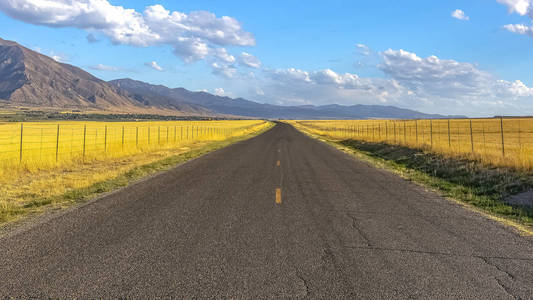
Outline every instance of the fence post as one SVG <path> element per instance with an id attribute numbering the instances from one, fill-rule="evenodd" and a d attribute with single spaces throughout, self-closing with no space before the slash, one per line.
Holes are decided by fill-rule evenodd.
<path id="1" fill-rule="evenodd" d="M 105 129 L 104 142 L 104 153 L 107 154 L 107 125 L 105 125 Z"/>
<path id="2" fill-rule="evenodd" d="M 394 125 L 394 141 L 395 145 L 397 143 L 396 140 L 397 142 L 396 133 L 396 121 L 393 121 L 392 125 L 393 123 Z"/>
<path id="3" fill-rule="evenodd" d="M 22 162 L 23 148 L 23 124 L 21 121 L 20 138 L 20 147 L 19 160 L 20 164 Z"/>
<path id="4" fill-rule="evenodd" d="M 175 126 L 174 135 L 174 145 L 176 143 L 177 137 L 177 126 Z"/>
<path id="5" fill-rule="evenodd" d="M 522 120 L 518 119 L 518 139 L 519 149 L 522 149 L 521 138 L 521 121 Z"/>
<path id="6" fill-rule="evenodd" d="M 166 136 L 167 134 L 166 140 L 167 145 L 169 141 L 169 128 L 167 125 L 167 129 Z"/>
<path id="7" fill-rule="evenodd" d="M 160 141 L 160 126 L 158 126 L 158 144 L 159 146 L 161 142 Z"/>
<path id="8" fill-rule="evenodd" d="M 500 117 L 500 121 L 501 137 L 502 152 L 502 156 L 505 157 L 505 152 L 504 135 L 503 118 L 504 117 Z"/>
<path id="9" fill-rule="evenodd" d="M 57 126 L 56 143 L 56 164 L 58 161 L 58 157 L 59 143 L 60 127 L 59 123 Z"/>
<path id="10" fill-rule="evenodd" d="M 432 119 L 430 119 L 430 148 L 433 148 L 433 132 Z"/>
<path id="11" fill-rule="evenodd" d="M 448 119 L 448 136 L 449 148 L 451 148 L 451 138 L 450 123 L 450 119 Z"/>
<path id="12" fill-rule="evenodd" d="M 122 126 L 122 151 L 124 151 L 124 138 L 125 130 L 124 126 Z"/>
<path id="13" fill-rule="evenodd" d="M 386 133 L 385 131 L 386 134 L 385 139 L 388 144 L 388 123 L 389 122 L 385 121 L 385 129 Z"/>
<path id="14" fill-rule="evenodd" d="M 86 148 L 86 133 L 87 127 L 85 123 L 84 127 L 83 144 L 83 151 L 82 158 L 83 162 L 85 162 Z"/>
<path id="15" fill-rule="evenodd" d="M 470 129 L 471 145 L 471 150 L 473 154 L 474 152 L 474 147 L 473 132 L 472 125 L 472 121 L 470 118 L 469 122 L 470 120 L 469 124 L 470 122 Z"/>
<path id="16" fill-rule="evenodd" d="M 138 148 L 138 126 L 136 126 L 136 148 Z"/>
<path id="17" fill-rule="evenodd" d="M 416 143 L 417 148 L 419 144 L 418 129 L 418 120 L 415 120 L 415 127 Z"/>
<path id="18" fill-rule="evenodd" d="M 150 142 L 151 135 L 150 137 L 151 133 L 150 135 L 151 131 L 151 127 L 149 124 L 148 129 L 148 134 L 147 132 L 148 138 L 148 145 L 150 145 L 151 141 Z"/>
<path id="19" fill-rule="evenodd" d="M 406 130 L 406 122 L 404 119 L 404 145 L 407 145 L 407 142 L 406 137 L 407 139 Z"/>

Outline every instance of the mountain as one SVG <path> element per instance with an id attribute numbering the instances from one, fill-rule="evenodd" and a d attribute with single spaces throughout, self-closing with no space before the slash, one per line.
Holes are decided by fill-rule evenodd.
<path id="1" fill-rule="evenodd" d="M 106 82 L 74 66 L 58 62 L 51 58 L 26 48 L 14 42 L 0 39 L 0 107 L 27 107 L 56 110 L 79 110 L 83 112 L 97 112 L 151 114 L 185 116 L 266 118 L 277 119 L 326 119 L 413 118 L 441 118 L 445 116 L 426 114 L 411 110 L 389 106 L 367 105 L 341 106 L 343 105 L 305 106 L 281 106 L 259 103 L 240 98 L 235 99 L 213 95 L 205 92 L 194 92 L 181 88 L 170 88 L 160 85 L 154 85 L 130 79 L 122 79 Z"/>
<path id="2" fill-rule="evenodd" d="M 240 98 L 234 99 L 227 97 L 216 96 L 205 92 L 194 92 L 181 88 L 170 88 L 160 85 L 154 85 L 147 83 L 130 79 L 119 79 L 108 82 L 112 85 L 118 88 L 123 89 L 139 97 L 144 97 L 147 99 L 153 99 L 151 103 L 155 104 L 159 102 L 166 103 L 188 103 L 192 105 L 199 105 L 213 112 L 221 114 L 261 118 L 298 119 L 358 119 L 381 118 L 407 119 L 414 118 L 442 118 L 449 117 L 435 114 L 426 114 L 412 110 L 399 108 L 393 106 L 365 105 L 342 106 L 337 104 L 320 106 L 307 105 L 303 106 L 281 106 L 259 103 Z M 450 116 L 453 117 L 463 117 L 461 116 Z"/>
<path id="3" fill-rule="evenodd" d="M 212 115 L 213 113 L 202 107 L 194 105 L 181 105 L 173 102 L 169 105 L 152 105 L 141 98 L 132 96 L 129 92 L 118 88 L 74 66 L 58 62 L 51 58 L 26 48 L 14 42 L 0 39 L 0 99 L 7 106 L 35 107 L 66 110 L 71 109 L 86 111 L 98 111 L 128 113 L 141 113 L 181 115 L 185 114 L 194 115 Z"/>

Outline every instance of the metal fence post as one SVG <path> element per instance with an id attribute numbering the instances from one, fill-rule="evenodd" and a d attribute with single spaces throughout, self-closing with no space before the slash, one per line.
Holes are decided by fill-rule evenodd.
<path id="1" fill-rule="evenodd" d="M 125 143 L 124 139 L 125 129 L 123 125 L 122 127 L 122 151 L 124 151 L 124 141 Z"/>
<path id="2" fill-rule="evenodd" d="M 136 148 L 138 148 L 138 126 L 136 126 Z"/>
<path id="3" fill-rule="evenodd" d="M 19 160 L 20 164 L 22 162 L 23 148 L 23 129 L 24 131 L 23 123 L 21 123 L 20 134 L 20 147 Z"/>
<path id="4" fill-rule="evenodd" d="M 57 126 L 56 143 L 56 164 L 58 161 L 58 157 L 59 143 L 60 127 L 59 123 Z"/>
<path id="5" fill-rule="evenodd" d="M 433 123 L 431 119 L 430 122 L 430 148 L 433 148 Z"/>
<path id="6" fill-rule="evenodd" d="M 472 153 L 474 153 L 474 147 L 473 132 L 472 125 L 472 121 L 470 118 L 469 122 L 470 121 L 469 123 L 470 127 L 471 149 Z"/>
<path id="7" fill-rule="evenodd" d="M 448 119 L 448 136 L 449 148 L 451 148 L 451 138 L 450 123 L 450 119 Z"/>
<path id="8" fill-rule="evenodd" d="M 502 152 L 502 156 L 505 157 L 505 152 L 504 135 L 504 130 L 503 121 L 503 117 L 500 117 L 500 121 L 501 137 Z"/>
<path id="9" fill-rule="evenodd" d="M 415 120 L 415 127 L 416 143 L 417 148 L 419 144 L 418 129 L 418 120 Z"/>
<path id="10" fill-rule="evenodd" d="M 86 136 L 87 126 L 85 123 L 84 127 L 83 144 L 83 151 L 82 158 L 83 162 L 85 162 L 86 150 Z"/>
<path id="11" fill-rule="evenodd" d="M 104 153 L 107 154 L 107 125 L 105 125 L 105 129 L 104 142 Z"/>
<path id="12" fill-rule="evenodd" d="M 406 127 L 406 122 L 404 119 L 404 145 L 407 145 L 407 141 L 406 138 L 407 140 Z"/>

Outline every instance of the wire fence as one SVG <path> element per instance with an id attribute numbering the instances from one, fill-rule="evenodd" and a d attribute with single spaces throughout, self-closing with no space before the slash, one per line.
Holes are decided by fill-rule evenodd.
<path id="1" fill-rule="evenodd" d="M 163 149 L 185 147 L 193 143 L 222 140 L 252 132 L 266 125 L 265 121 L 251 120 L 243 121 L 178 121 L 156 122 L 89 122 L 85 123 L 75 122 L 42 123 L 38 122 L 18 123 L 0 123 L 0 169 L 5 171 L 12 167 L 40 168 L 52 166 L 68 162 L 84 162 L 112 157 L 117 157 Z"/>
<path id="2" fill-rule="evenodd" d="M 336 139 L 353 139 L 369 142 L 393 144 L 422 149 L 448 155 L 466 157 L 482 161 L 486 163 L 498 166 L 508 166 L 530 171 L 533 170 L 533 118 L 493 118 L 491 119 L 443 119 L 421 120 L 375 120 L 341 121 L 295 121 L 296 126 L 302 126 L 304 130 Z"/>

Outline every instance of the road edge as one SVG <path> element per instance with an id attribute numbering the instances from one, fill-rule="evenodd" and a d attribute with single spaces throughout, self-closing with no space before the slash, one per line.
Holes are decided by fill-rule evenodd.
<path id="1" fill-rule="evenodd" d="M 525 237 L 533 237 L 533 227 L 521 224 L 514 220 L 493 214 L 455 198 L 445 195 L 443 191 L 428 185 L 412 176 L 408 173 L 400 171 L 393 167 L 392 164 L 385 160 L 381 160 L 366 154 L 364 152 L 341 145 L 337 141 L 327 139 L 321 136 L 315 135 L 299 129 L 291 124 L 288 125 L 295 127 L 295 129 L 309 137 L 324 143 L 348 155 L 352 158 L 354 158 L 364 162 L 373 167 L 381 169 L 400 177 L 437 194 L 447 200 L 459 205 L 468 210 L 478 214 L 488 219 L 503 225 L 519 235 Z M 418 171 L 410 169 L 408 170 L 417 173 Z"/>
<path id="2" fill-rule="evenodd" d="M 113 186 L 110 190 L 102 192 L 93 192 L 83 196 L 71 202 L 66 201 L 53 205 L 44 205 L 42 211 L 28 213 L 15 220 L 6 222 L 0 225 L 0 240 L 6 238 L 14 236 L 30 230 L 36 226 L 43 224 L 76 210 L 92 204 L 114 194 L 119 193 L 125 189 L 147 181 L 201 158 L 222 149 L 257 137 L 267 132 L 277 125 L 273 122 L 269 122 L 269 126 L 263 129 L 244 136 L 237 137 L 222 141 L 210 143 L 199 148 L 190 150 L 176 155 L 170 156 L 154 162 L 132 168 L 118 176 L 95 183 L 91 186 L 117 180 L 133 170 L 140 168 L 145 168 L 159 164 L 167 160 L 175 159 L 178 162 L 165 165 L 160 169 L 155 169 L 138 177 L 132 178 L 122 185 Z M 60 197 L 67 195 L 63 194 L 58 196 Z"/>

